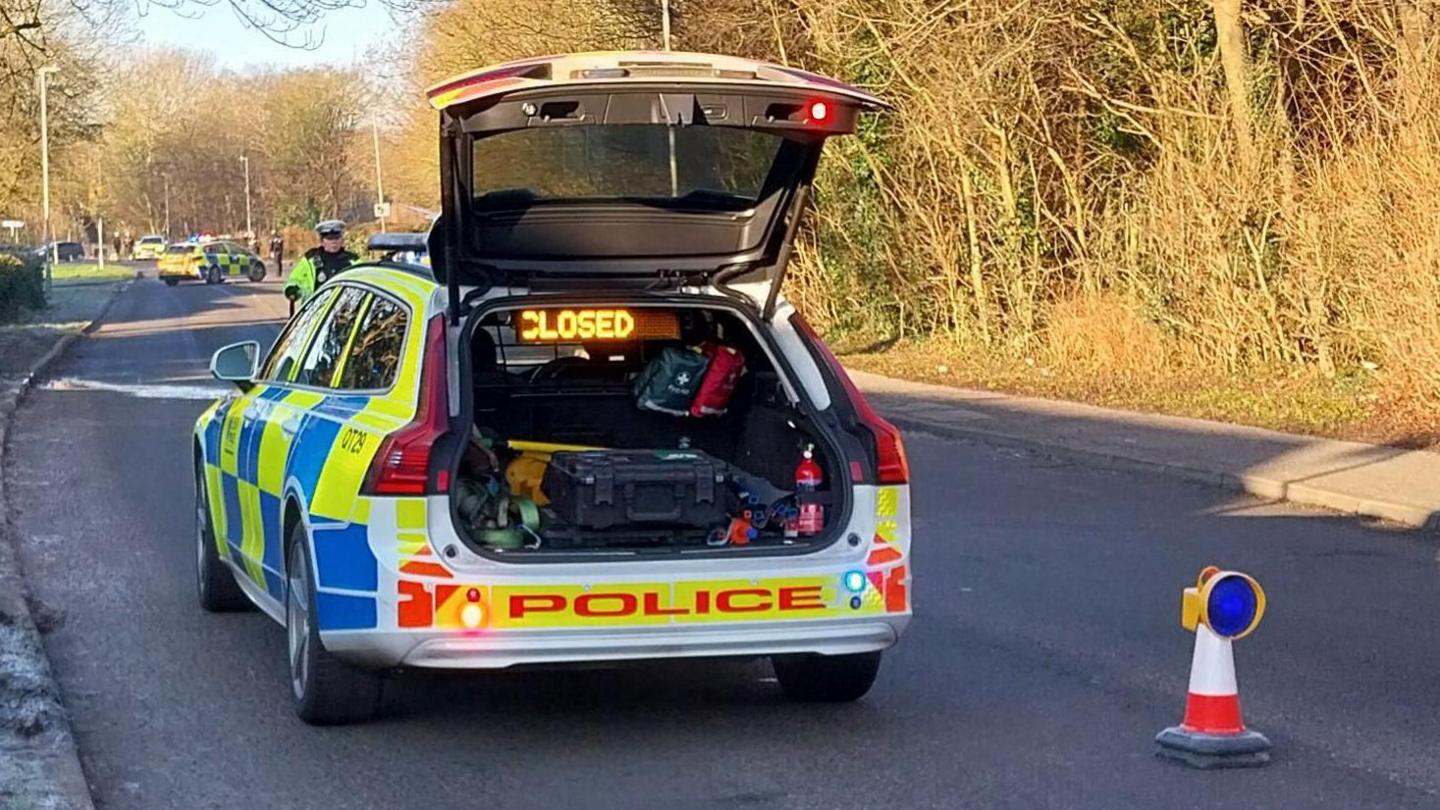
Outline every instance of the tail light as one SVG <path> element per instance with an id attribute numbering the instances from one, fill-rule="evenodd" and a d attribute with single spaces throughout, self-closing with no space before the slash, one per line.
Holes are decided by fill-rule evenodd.
<path id="1" fill-rule="evenodd" d="M 448 429 L 448 388 L 446 374 L 445 329 L 443 316 L 437 316 L 428 321 L 420 379 L 420 394 L 415 415 L 410 423 L 385 437 L 369 469 L 362 492 L 372 495 L 424 495 L 430 493 L 429 474 L 432 451 L 436 442 Z M 442 494 L 447 488 L 444 476 L 437 479 L 434 491 Z"/>
<path id="2" fill-rule="evenodd" d="M 841 363 L 803 317 L 797 313 L 792 320 L 798 331 L 805 337 L 828 368 L 840 382 L 855 414 L 857 420 L 873 437 L 876 466 L 876 483 L 889 485 L 908 484 L 910 476 L 907 456 L 899 429 L 876 413 L 848 375 Z"/>

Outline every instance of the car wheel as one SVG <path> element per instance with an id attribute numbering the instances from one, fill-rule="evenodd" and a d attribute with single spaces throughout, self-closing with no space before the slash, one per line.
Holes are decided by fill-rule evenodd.
<path id="1" fill-rule="evenodd" d="M 880 651 L 868 653 L 833 656 L 815 655 L 772 656 L 772 663 L 779 685 L 790 699 L 805 702 L 851 702 L 863 697 L 873 685 L 877 676 L 882 656 Z"/>
<path id="2" fill-rule="evenodd" d="M 240 588 L 231 570 L 220 560 L 206 496 L 203 468 L 197 468 L 195 490 L 195 527 L 197 586 L 199 602 L 203 609 L 210 612 L 230 612 L 250 610 L 254 607 Z"/>
<path id="3" fill-rule="evenodd" d="M 178 279 L 172 278 L 164 278 L 160 280 L 162 280 L 167 286 L 171 287 L 175 287 L 178 283 Z"/>
<path id="4" fill-rule="evenodd" d="M 212 265 L 208 267 L 206 274 L 206 284 L 219 284 L 223 282 L 223 277 L 218 266 L 216 265 Z"/>
<path id="5" fill-rule="evenodd" d="M 289 536 L 287 562 L 286 630 L 292 700 L 296 713 L 304 722 L 314 725 L 337 725 L 367 722 L 375 716 L 379 707 L 383 682 L 378 674 L 357 669 L 340 660 L 324 649 L 318 631 L 314 579 L 303 525 L 297 522 Z"/>
<path id="6" fill-rule="evenodd" d="M 249 276 L 249 281 L 256 283 L 262 282 L 266 276 L 266 269 L 264 264 L 256 262 L 252 267 Z"/>

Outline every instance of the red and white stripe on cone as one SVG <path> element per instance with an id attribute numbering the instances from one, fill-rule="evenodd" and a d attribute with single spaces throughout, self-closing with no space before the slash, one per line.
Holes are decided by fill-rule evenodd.
<path id="1" fill-rule="evenodd" d="M 1239 734 L 1245 731 L 1240 708 L 1231 640 L 1219 636 L 1202 624 L 1197 627 L 1185 714 L 1181 726 L 1186 730 L 1209 734 Z"/>

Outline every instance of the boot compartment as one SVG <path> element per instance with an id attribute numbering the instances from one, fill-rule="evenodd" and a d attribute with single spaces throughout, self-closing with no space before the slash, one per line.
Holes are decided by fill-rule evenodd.
<path id="1" fill-rule="evenodd" d="M 452 513 L 459 535 L 478 553 L 514 561 L 554 560 L 597 555 L 609 560 L 676 555 L 795 554 L 828 546 L 849 512 L 847 474 L 837 439 L 822 429 L 799 386 L 789 383 L 781 354 L 746 310 L 723 303 L 636 302 L 572 305 L 549 301 L 542 307 L 517 301 L 493 304 L 471 316 L 462 334 L 461 369 L 464 408 L 471 434 L 453 468 Z M 732 367 L 737 353 L 745 362 L 727 402 L 704 373 Z M 817 487 L 797 487 L 796 474 L 808 448 L 820 473 Z"/>

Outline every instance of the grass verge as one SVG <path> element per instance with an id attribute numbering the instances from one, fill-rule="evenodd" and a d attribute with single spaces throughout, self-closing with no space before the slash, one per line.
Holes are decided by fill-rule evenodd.
<path id="1" fill-rule="evenodd" d="M 1192 417 L 1312 435 L 1440 451 L 1440 414 L 1433 405 L 1387 397 L 1376 375 L 1363 369 L 1328 378 L 1314 371 L 1277 368 L 1241 375 L 1218 376 L 1210 372 L 1167 370 L 1151 374 L 1105 372 L 1048 365 L 1033 361 L 1021 362 L 959 347 L 942 339 L 907 341 L 885 346 L 854 339 L 836 339 L 837 350 L 847 365 L 869 372 L 915 381 L 1086 403 L 1129 410 Z"/>
<path id="2" fill-rule="evenodd" d="M 99 280 L 106 279 L 122 279 L 134 277 L 136 269 L 132 266 L 109 263 L 102 269 L 97 263 L 75 263 L 61 262 L 53 265 L 52 277 L 55 280 L 93 279 Z"/>

